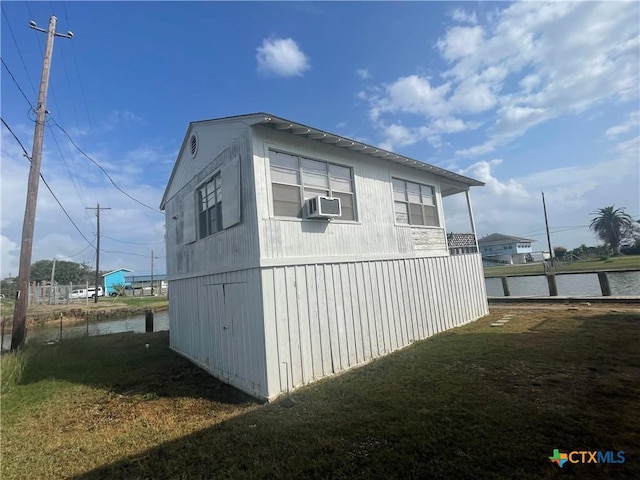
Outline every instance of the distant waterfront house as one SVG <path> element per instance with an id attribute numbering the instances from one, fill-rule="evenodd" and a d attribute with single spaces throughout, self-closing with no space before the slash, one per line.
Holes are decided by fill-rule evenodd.
<path id="1" fill-rule="evenodd" d="M 486 262 L 516 264 L 523 264 L 533 260 L 531 243 L 536 240 L 496 233 L 478 239 L 478 247 L 483 258 Z"/>
<path id="2" fill-rule="evenodd" d="M 126 275 L 125 279 L 127 287 L 132 293 L 134 295 L 162 295 L 167 294 L 168 289 L 167 278 L 166 274 L 159 274 L 157 273 L 153 275 L 147 274 L 142 275 L 140 274 L 134 274 Z"/>
<path id="3" fill-rule="evenodd" d="M 488 312 L 481 257 L 478 252 L 469 190 L 482 182 L 388 151 L 266 113 L 262 113 L 193 122 L 189 125 L 159 208 L 165 210 L 167 275 L 170 291 L 170 347 L 222 380 L 261 399 L 273 399 L 281 393 L 366 362 L 447 329 L 476 320 Z M 443 197 L 460 194 L 465 196 L 469 220 L 469 233 L 447 233 Z"/>
<path id="4" fill-rule="evenodd" d="M 113 294 L 118 294 L 114 286 L 118 286 L 123 287 L 127 285 L 127 283 L 125 280 L 125 272 L 132 272 L 132 270 L 124 268 L 121 268 L 102 275 L 104 288 L 105 290 L 105 295 L 109 296 Z"/>

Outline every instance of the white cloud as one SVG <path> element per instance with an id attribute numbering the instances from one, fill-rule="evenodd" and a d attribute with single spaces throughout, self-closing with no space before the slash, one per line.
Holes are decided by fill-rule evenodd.
<path id="1" fill-rule="evenodd" d="M 20 244 L 1 234 L 0 239 L 0 268 L 2 272 L 2 278 L 10 276 L 14 277 L 18 275 L 18 269 L 20 253 Z"/>
<path id="2" fill-rule="evenodd" d="M 289 38 L 284 39 L 280 38 L 269 38 L 263 40 L 262 46 L 258 47 L 256 56 L 258 63 L 258 70 L 263 73 L 286 77 L 300 76 L 311 67 L 308 59 L 293 39 Z"/>
<path id="3" fill-rule="evenodd" d="M 541 78 L 538 75 L 532 74 L 524 77 L 519 83 L 523 90 L 523 91 L 528 92 L 536 88 L 541 82 Z"/>
<path id="4" fill-rule="evenodd" d="M 474 157 L 495 151 L 496 147 L 496 142 L 493 140 L 489 140 L 485 142 L 485 143 L 464 149 L 460 149 L 455 152 L 457 155 Z"/>
<path id="5" fill-rule="evenodd" d="M 491 108 L 496 105 L 497 101 L 488 83 L 483 83 L 476 79 L 472 79 L 461 83 L 449 100 L 452 110 L 459 113 L 473 113 L 482 112 Z"/>
<path id="6" fill-rule="evenodd" d="M 461 27 L 457 26 L 449 29 L 443 39 L 439 40 L 437 45 L 445 59 L 451 62 L 467 57 L 472 57 L 479 53 L 482 48 L 484 40 L 484 32 L 483 28 L 479 26 L 469 27 Z"/>
<path id="7" fill-rule="evenodd" d="M 475 11 L 468 12 L 461 8 L 456 8 L 451 14 L 451 18 L 455 21 L 461 23 L 466 23 L 475 24 L 477 23 L 477 19 Z"/>
<path id="8" fill-rule="evenodd" d="M 638 168 L 638 152 L 640 148 L 640 137 L 636 136 L 632 139 L 617 143 L 600 163 L 588 165 L 575 165 L 532 173 L 514 178 L 505 178 L 502 170 L 509 159 L 497 159 L 477 162 L 459 173 L 476 178 L 486 183 L 486 187 L 474 188 L 472 192 L 474 214 L 479 236 L 496 232 L 527 237 L 538 241 L 533 248 L 537 250 L 546 249 L 546 238 L 541 196 L 541 192 L 545 193 L 546 202 L 553 246 L 561 245 L 572 249 L 582 244 L 593 245 L 599 243 L 587 226 L 591 219 L 590 213 L 608 204 L 626 208 L 629 215 L 638 216 L 638 186 L 640 182 L 640 172 Z M 468 231 L 469 221 L 465 212 L 466 206 L 457 195 L 444 201 L 448 231 Z"/>
<path id="9" fill-rule="evenodd" d="M 550 120 L 592 109 L 604 101 L 625 102 L 638 99 L 640 79 L 638 5 L 633 2 L 516 2 L 478 22 L 477 17 L 458 8 L 450 14 L 454 21 L 472 24 L 450 26 L 436 44 L 436 50 L 447 63 L 447 69 L 437 73 L 404 75 L 372 92 L 361 92 L 360 97 L 366 97 L 370 104 L 369 116 L 378 126 L 384 140 L 389 142 L 384 125 L 401 123 L 406 124 L 419 122 L 429 130 L 440 118 L 455 117 L 469 124 L 468 116 L 473 116 L 473 121 L 481 120 L 486 127 L 485 136 L 478 144 L 457 150 L 460 154 L 471 156 L 486 154 L 524 134 L 532 127 Z M 633 128 L 625 125 L 609 130 L 608 137 Z M 408 121 L 409 115 L 417 117 L 415 121 Z"/>
<path id="10" fill-rule="evenodd" d="M 400 78 L 384 88 L 384 96 L 380 98 L 372 97 L 372 112 L 376 112 L 373 116 L 374 119 L 382 113 L 394 113 L 398 112 L 411 113 L 426 115 L 439 115 L 445 113 L 446 109 L 446 103 L 445 98 L 449 88 L 449 84 L 444 84 L 434 88 L 430 85 L 430 78 L 417 75 L 413 75 Z"/>
<path id="11" fill-rule="evenodd" d="M 608 129 L 604 134 L 608 137 L 616 137 L 623 134 L 633 131 L 638 132 L 638 128 L 640 119 L 640 111 L 636 111 L 629 114 L 627 121 L 619 125 L 614 126 Z"/>
<path id="12" fill-rule="evenodd" d="M 368 70 L 369 69 L 358 69 L 357 72 L 358 76 L 362 79 L 365 80 L 371 78 L 371 76 Z"/>
<path id="13" fill-rule="evenodd" d="M 144 122 L 143 118 L 139 116 L 132 112 L 125 110 L 113 110 L 109 116 L 103 126 L 104 129 L 109 130 L 114 129 L 120 127 L 125 127 L 127 128 L 140 125 Z"/>
<path id="14" fill-rule="evenodd" d="M 518 181 L 511 179 L 505 182 L 501 181 L 493 175 L 492 170 L 499 166 L 503 162 L 502 159 L 495 159 L 488 161 L 481 161 L 474 164 L 463 171 L 463 174 L 479 180 L 485 183 L 484 192 L 496 197 L 508 196 L 512 199 L 530 200 L 530 196 L 524 188 Z"/>
<path id="15" fill-rule="evenodd" d="M 161 254 L 164 235 L 164 216 L 144 207 L 118 191 L 98 168 L 74 149 L 65 155 L 64 162 L 59 161 L 58 151 L 51 139 L 52 133 L 48 132 L 45 140 L 42 163 L 42 173 L 52 190 L 82 234 L 75 228 L 42 182 L 39 187 L 32 257 L 32 263 L 41 259 L 62 258 L 95 265 L 95 248 L 88 245 L 83 235 L 92 243 L 95 238 L 96 222 L 95 211 L 86 209 L 97 205 L 111 208 L 101 213 L 101 228 L 102 238 L 101 270 L 125 267 L 144 273 L 149 272 L 149 258 L 154 244 L 157 248 L 155 255 Z M 29 163 L 22 157 L 22 152 L 8 132 L 3 128 L 1 141 L 0 209 L 2 254 L 0 268 L 0 276 L 17 275 L 18 271 L 22 227 L 26 197 L 26 187 Z M 138 200 L 157 209 L 165 185 L 151 186 L 150 176 L 167 175 L 173 164 L 166 159 L 175 157 L 174 153 L 164 151 L 157 145 L 151 148 L 139 144 L 130 151 L 118 152 L 106 150 L 98 152 L 87 151 L 111 176 L 120 188 Z M 164 272 L 163 259 L 156 262 L 158 272 Z M 13 130 L 17 132 L 29 130 L 18 124 Z M 82 143 L 77 137 L 76 142 Z"/>

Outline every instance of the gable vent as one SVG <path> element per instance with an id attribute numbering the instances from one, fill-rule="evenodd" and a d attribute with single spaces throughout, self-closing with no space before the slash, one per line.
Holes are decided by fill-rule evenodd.
<path id="1" fill-rule="evenodd" d="M 196 135 L 194 134 L 193 133 L 190 139 L 190 149 L 192 157 L 196 158 L 195 157 L 197 153 L 198 147 L 198 140 Z"/>

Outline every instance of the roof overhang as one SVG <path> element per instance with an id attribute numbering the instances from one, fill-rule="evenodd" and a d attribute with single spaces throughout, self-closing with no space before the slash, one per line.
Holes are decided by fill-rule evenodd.
<path id="1" fill-rule="evenodd" d="M 214 124 L 232 121 L 241 122 L 250 127 L 254 125 L 262 125 L 283 132 L 308 138 L 312 140 L 342 148 L 418 170 L 430 173 L 446 180 L 441 183 L 441 195 L 445 197 L 467 191 L 473 186 L 485 186 L 484 182 L 405 156 L 374 146 L 279 117 L 266 113 L 255 113 L 250 114 L 224 117 L 220 118 L 190 122 L 189 127 L 185 136 L 178 155 L 178 160 L 182 155 L 193 125 L 200 124 Z M 177 160 L 160 204 L 160 209 L 164 210 L 170 185 L 173 180 L 177 165 Z"/>
<path id="2" fill-rule="evenodd" d="M 484 182 L 408 157 L 354 140 L 268 114 L 255 114 L 255 124 L 266 125 L 276 130 L 299 136 L 303 136 L 313 140 L 360 153 L 375 158 L 381 159 L 436 175 L 452 181 L 449 183 L 443 182 L 441 190 L 442 197 L 464 192 L 471 186 L 485 186 Z"/>

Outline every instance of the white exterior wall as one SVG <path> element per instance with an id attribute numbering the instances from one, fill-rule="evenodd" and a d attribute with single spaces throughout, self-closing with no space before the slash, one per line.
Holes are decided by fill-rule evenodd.
<path id="1" fill-rule="evenodd" d="M 196 161 L 185 151 L 174 179 L 182 188 L 170 187 L 165 205 L 167 229 L 167 268 L 170 296 L 170 325 L 171 347 L 221 380 L 259 398 L 272 399 L 290 388 L 345 370 L 452 327 L 470 322 L 488 313 L 482 268 L 479 254 L 450 257 L 447 246 L 440 186 L 434 175 L 258 125 L 235 135 L 225 150 L 214 141 L 208 153 L 205 139 L 218 134 L 205 123 L 196 125 L 200 144 Z M 273 218 L 268 155 L 269 147 L 311 158 L 348 166 L 353 169 L 357 214 L 357 222 L 287 219 Z M 235 157 L 240 157 L 241 223 L 201 240 L 185 240 L 189 212 L 198 224 L 193 196 L 195 189 Z M 391 177 L 401 178 L 435 186 L 440 227 L 413 228 L 406 225 L 395 225 Z"/>
<path id="2" fill-rule="evenodd" d="M 291 389 L 361 364 L 444 330 L 472 321 L 488 313 L 481 258 L 476 254 L 450 257 L 446 240 L 445 221 L 438 178 L 430 174 L 344 149 L 260 126 L 254 126 L 253 149 L 265 332 L 268 394 L 270 400 L 287 390 L 287 378 Z M 269 157 L 269 148 L 350 167 L 353 171 L 357 214 L 356 222 L 275 218 L 272 209 Z M 415 227 L 396 225 L 393 205 L 392 176 L 435 186 L 440 227 Z"/>
<path id="3" fill-rule="evenodd" d="M 394 255 L 398 258 L 426 256 L 449 256 L 444 227 L 444 216 L 438 180 L 434 175 L 330 145 L 274 130 L 264 126 L 254 126 L 253 147 L 257 197 L 261 265 L 269 264 L 265 259 L 273 259 L 273 263 L 289 263 L 289 259 L 297 257 L 313 257 L 324 260 L 328 257 L 341 257 L 370 259 L 373 254 L 383 259 Z M 353 169 L 357 214 L 357 222 L 348 222 L 335 219 L 331 221 L 312 219 L 277 218 L 273 217 L 269 164 L 269 148 L 346 166 Z M 392 176 L 434 186 L 436 190 L 438 212 L 441 227 L 411 227 L 407 225 L 395 225 L 391 180 Z M 288 259 L 281 262 L 276 259 Z"/>
<path id="4" fill-rule="evenodd" d="M 165 206 L 167 262 L 167 271 L 169 280 L 184 277 L 195 276 L 228 271 L 235 269 L 252 268 L 258 266 L 258 247 L 255 192 L 253 184 L 253 174 L 250 133 L 248 129 L 225 150 L 214 158 L 205 150 L 204 145 L 200 145 L 198 155 L 209 159 L 209 163 L 167 201 Z M 197 222 L 196 201 L 193 196 L 196 188 L 219 171 L 236 156 L 240 159 L 240 192 L 232 192 L 222 184 L 223 206 L 227 195 L 240 194 L 241 218 L 239 223 L 204 239 L 186 243 L 185 237 L 186 223 L 192 221 L 197 233 Z M 213 133 L 200 130 L 199 137 L 207 137 Z M 191 157 L 182 160 L 189 162 Z"/>
<path id="5" fill-rule="evenodd" d="M 268 397 L 273 398 L 286 391 L 288 374 L 289 387 L 294 388 L 359 365 L 442 331 L 473 321 L 488 313 L 481 257 L 474 254 L 460 256 L 299 265 L 265 268 L 261 269 L 267 364 Z"/>
<path id="6" fill-rule="evenodd" d="M 165 204 L 167 263 L 169 286 L 170 347 L 221 380 L 259 398 L 266 398 L 267 391 L 260 279 L 258 267 L 258 244 L 250 133 L 248 127 L 221 151 L 215 142 L 208 141 L 214 134 L 207 125 L 198 125 L 199 148 L 196 159 L 192 159 L 189 152 L 184 152 L 177 173 L 177 181 L 182 178 L 182 189 L 173 192 Z M 241 218 L 239 223 L 208 237 L 191 241 L 185 238 L 185 232 L 194 226 L 197 233 L 197 214 L 194 193 L 197 187 L 235 158 L 240 158 L 240 188 Z M 225 187 L 223 178 L 223 204 L 231 192 Z M 192 173 L 187 182 L 184 171 Z M 197 166 L 200 170 L 192 172 Z"/>
<path id="7" fill-rule="evenodd" d="M 219 379 L 259 398 L 267 398 L 264 331 L 262 317 L 260 276 L 258 268 L 175 280 L 170 283 L 170 347 Z"/>

